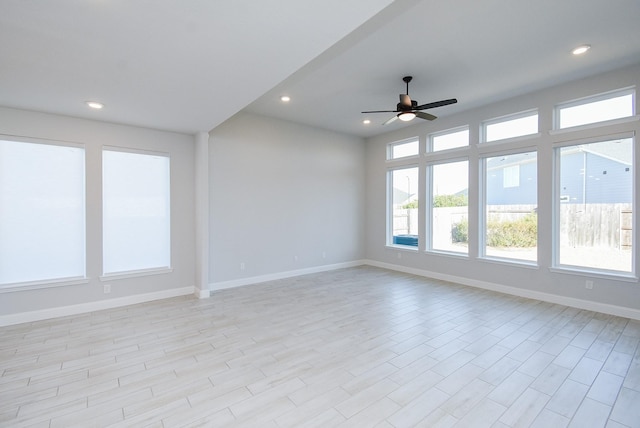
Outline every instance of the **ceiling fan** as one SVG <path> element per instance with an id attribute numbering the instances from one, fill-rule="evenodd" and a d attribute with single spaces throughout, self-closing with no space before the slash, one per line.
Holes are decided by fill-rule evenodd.
<path id="1" fill-rule="evenodd" d="M 405 121 L 409 121 L 417 117 L 427 120 L 433 120 L 438 117 L 421 111 L 424 110 L 448 105 L 458 103 L 456 98 L 438 101 L 421 105 L 420 106 L 416 100 L 411 100 L 408 89 L 409 83 L 412 79 L 412 76 L 406 76 L 402 78 L 406 85 L 406 94 L 400 94 L 399 97 L 400 101 L 397 105 L 395 110 L 364 111 L 361 113 L 399 113 L 383 123 L 383 126 L 393 122 L 398 119 Z"/>

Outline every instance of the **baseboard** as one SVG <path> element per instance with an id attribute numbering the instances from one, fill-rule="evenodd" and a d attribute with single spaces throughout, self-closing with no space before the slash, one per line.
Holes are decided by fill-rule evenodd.
<path id="1" fill-rule="evenodd" d="M 155 292 L 135 295 L 86 303 L 27 312 L 4 315 L 0 316 L 0 326 L 5 326 L 37 321 L 66 316 L 87 313 L 100 310 L 126 306 L 135 304 L 187 295 L 193 295 L 195 288 L 192 286 Z"/>
<path id="2" fill-rule="evenodd" d="M 211 283 L 209 286 L 209 291 L 211 292 L 219 290 L 233 288 L 248 285 L 298 276 L 328 271 L 345 268 L 349 268 L 363 265 L 366 261 L 361 260 L 357 261 L 354 261 L 314 267 L 290 271 L 281 272 L 270 274 L 225 281 Z"/>
<path id="3" fill-rule="evenodd" d="M 402 272 L 424 277 L 456 283 L 464 285 L 489 290 L 511 295 L 533 299 L 591 311 L 628 318 L 636 320 L 640 320 L 640 310 L 631 308 L 563 296 L 499 284 L 482 281 L 451 275 L 419 269 L 370 260 L 365 260 L 364 264 L 375 267 Z"/>

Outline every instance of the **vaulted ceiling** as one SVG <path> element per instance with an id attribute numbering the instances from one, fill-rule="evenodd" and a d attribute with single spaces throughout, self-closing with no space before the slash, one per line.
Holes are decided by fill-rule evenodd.
<path id="1" fill-rule="evenodd" d="M 549 0 L 527 1 L 499 0 L 351 0 L 237 0 L 226 2 L 206 0 L 1 0 L 0 5 L 0 106 L 32 110 L 188 133 L 210 130 L 242 110 L 365 137 L 406 126 L 398 122 L 382 127 L 389 114 L 363 115 L 360 111 L 393 109 L 405 87 L 402 76 L 413 75 L 409 94 L 421 103 L 457 97 L 457 104 L 428 111 L 441 116 L 567 81 L 640 62 L 640 2 L 636 0 Z M 572 56 L 571 49 L 585 43 L 593 47 L 586 55 Z M 104 103 L 102 111 L 89 110 L 84 103 L 90 99 Z M 282 94 L 292 97 L 289 103 L 280 102 Z M 365 116 L 373 122 L 363 126 Z"/>

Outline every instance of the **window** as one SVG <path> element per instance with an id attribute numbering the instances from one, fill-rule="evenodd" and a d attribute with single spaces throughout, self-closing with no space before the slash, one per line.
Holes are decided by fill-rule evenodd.
<path id="1" fill-rule="evenodd" d="M 520 165 L 518 164 L 510 166 L 503 168 L 503 188 L 519 187 Z"/>
<path id="2" fill-rule="evenodd" d="M 469 144 L 469 132 L 468 127 L 464 129 L 455 130 L 431 135 L 429 139 L 431 143 L 431 151 L 437 151 L 468 146 Z"/>
<path id="3" fill-rule="evenodd" d="M 390 195 L 389 200 L 391 201 L 390 214 L 391 244 L 413 247 L 418 247 L 418 204 L 419 200 L 418 196 L 419 192 L 418 179 L 418 167 L 405 168 L 393 170 L 389 172 L 390 182 Z"/>
<path id="4" fill-rule="evenodd" d="M 483 127 L 484 142 L 489 142 L 501 140 L 535 134 L 538 132 L 538 112 L 534 111 L 509 116 L 505 118 L 496 119 L 484 122 Z"/>
<path id="5" fill-rule="evenodd" d="M 484 256 L 513 259 L 528 261 L 537 261 L 537 152 L 526 152 L 486 158 L 484 162 L 485 207 L 484 212 Z"/>
<path id="6" fill-rule="evenodd" d="M 0 140 L 0 284 L 7 284 L 85 278 L 85 173 L 84 148 L 77 146 L 69 146 Z"/>
<path id="7" fill-rule="evenodd" d="M 556 203 L 555 242 L 558 265 L 575 266 L 599 270 L 632 273 L 633 181 L 633 138 L 622 138 L 595 142 L 586 144 L 577 144 L 556 148 L 556 190 L 557 194 Z"/>
<path id="8" fill-rule="evenodd" d="M 410 156 L 414 156 L 419 154 L 419 141 L 417 138 L 409 141 L 399 142 L 393 143 L 388 145 L 388 159 L 396 159 Z"/>
<path id="9" fill-rule="evenodd" d="M 170 264 L 170 161 L 169 156 L 118 151 L 118 149 L 104 149 L 103 155 L 103 274 L 110 274 L 161 268 L 168 268 Z"/>
<path id="10" fill-rule="evenodd" d="M 431 249 L 451 252 L 468 253 L 468 161 L 465 160 L 431 166 L 431 193 L 432 197 L 431 212 Z"/>
<path id="11" fill-rule="evenodd" d="M 634 92 L 629 90 L 626 90 L 592 97 L 576 102 L 565 103 L 556 107 L 556 118 L 557 128 L 561 129 L 588 124 L 632 116 L 634 104 Z"/>

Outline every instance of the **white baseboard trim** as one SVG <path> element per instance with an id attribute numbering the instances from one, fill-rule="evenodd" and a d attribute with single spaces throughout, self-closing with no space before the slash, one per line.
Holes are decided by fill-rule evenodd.
<path id="1" fill-rule="evenodd" d="M 362 259 L 358 261 L 354 261 L 314 267 L 290 271 L 281 272 L 270 274 L 244 278 L 226 281 L 216 282 L 209 284 L 209 292 L 260 283 L 270 281 L 288 278 L 298 276 L 328 271 L 345 268 L 349 268 L 359 266 L 366 264 Z"/>
<path id="2" fill-rule="evenodd" d="M 0 326 L 5 326 L 37 321 L 66 316 L 87 313 L 100 310 L 126 306 L 141 303 L 181 296 L 194 294 L 195 287 L 190 286 L 188 287 L 179 288 L 149 293 L 141 294 L 86 303 L 27 312 L 4 315 L 0 315 Z"/>
<path id="3" fill-rule="evenodd" d="M 587 310 L 628 318 L 636 320 L 640 320 L 640 310 L 636 309 L 563 296 L 499 284 L 482 281 L 424 270 L 402 266 L 371 260 L 365 260 L 364 264 L 372 266 L 445 281 L 498 292 L 562 305 Z"/>

